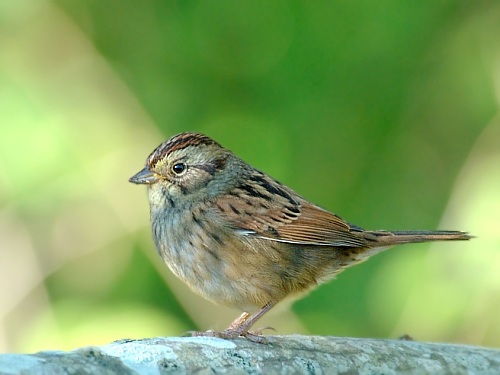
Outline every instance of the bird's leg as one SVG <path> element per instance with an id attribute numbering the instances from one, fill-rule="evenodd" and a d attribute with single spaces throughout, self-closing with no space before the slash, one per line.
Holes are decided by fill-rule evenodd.
<path id="1" fill-rule="evenodd" d="M 258 332 L 249 332 L 249 330 L 258 319 L 259 319 L 268 311 L 274 306 L 274 303 L 269 302 L 259 310 L 253 314 L 243 313 L 241 316 L 231 323 L 229 327 L 221 333 L 228 336 L 231 338 L 241 336 L 245 337 L 254 342 L 264 343 L 265 341 L 264 337 Z"/>
<path id="2" fill-rule="evenodd" d="M 201 336 L 216 337 L 230 339 L 242 336 L 252 341 L 259 343 L 265 343 L 266 341 L 264 337 L 259 333 L 248 332 L 252 325 L 274 306 L 274 302 L 269 302 L 259 310 L 253 314 L 250 314 L 245 312 L 230 324 L 228 328 L 221 332 L 210 331 L 202 332 L 190 332 L 192 336 Z"/>
<path id="3" fill-rule="evenodd" d="M 232 322 L 226 330 L 233 330 L 242 325 L 242 324 L 252 315 L 246 312 L 243 312 L 239 317 Z"/>

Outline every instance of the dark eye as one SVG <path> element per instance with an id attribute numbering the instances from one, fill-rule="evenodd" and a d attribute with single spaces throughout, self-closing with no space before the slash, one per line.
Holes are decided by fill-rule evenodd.
<path id="1" fill-rule="evenodd" d="M 172 170 L 175 174 L 179 175 L 183 173 L 187 170 L 187 165 L 184 163 L 181 162 L 177 163 L 172 166 Z"/>

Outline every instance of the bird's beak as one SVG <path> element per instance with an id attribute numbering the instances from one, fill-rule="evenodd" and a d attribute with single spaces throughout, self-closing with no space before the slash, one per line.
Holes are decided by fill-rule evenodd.
<path id="1" fill-rule="evenodd" d="M 149 185 L 155 183 L 158 179 L 155 175 L 155 173 L 151 171 L 148 167 L 146 167 L 140 171 L 133 176 L 129 179 L 129 182 L 137 184 L 145 184 Z"/>

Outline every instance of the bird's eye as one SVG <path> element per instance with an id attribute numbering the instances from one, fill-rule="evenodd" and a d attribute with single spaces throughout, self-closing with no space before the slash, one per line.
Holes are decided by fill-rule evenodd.
<path id="1" fill-rule="evenodd" d="M 178 162 L 180 163 L 177 163 L 172 166 L 172 170 L 175 174 L 180 175 L 184 173 L 187 169 L 187 165 L 184 163 Z"/>

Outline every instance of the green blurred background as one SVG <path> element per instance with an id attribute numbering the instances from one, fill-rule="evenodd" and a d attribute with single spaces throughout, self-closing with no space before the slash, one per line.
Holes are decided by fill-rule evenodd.
<path id="1" fill-rule="evenodd" d="M 127 183 L 127 179 L 141 168 L 149 152 L 163 140 L 181 131 L 202 131 L 312 201 L 361 226 L 372 229 L 461 229 L 479 237 L 469 242 L 412 245 L 391 250 L 351 269 L 293 304 L 285 304 L 260 323 L 272 326 L 281 334 L 296 333 L 364 337 L 396 338 L 406 333 L 422 341 L 443 341 L 500 347 L 500 120 L 498 114 L 500 86 L 500 1 L 342 1 L 252 0 L 236 1 L 24 0 L 0 2 L 0 351 L 29 352 L 108 343 L 116 339 L 180 334 L 191 329 L 223 329 L 239 312 L 217 307 L 194 295 L 172 276 L 156 254 L 150 235 L 146 189 Z"/>

